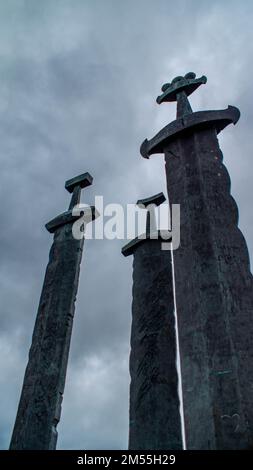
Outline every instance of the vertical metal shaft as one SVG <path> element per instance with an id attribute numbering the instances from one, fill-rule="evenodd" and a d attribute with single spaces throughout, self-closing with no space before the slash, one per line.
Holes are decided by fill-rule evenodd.
<path id="1" fill-rule="evenodd" d="M 9 449 L 46 450 L 56 449 L 57 435 L 57 425 L 60 419 L 61 411 L 61 405 L 64 389 L 75 306 L 84 239 L 74 239 L 72 233 L 72 225 L 78 219 L 72 216 L 71 211 L 67 211 L 48 223 L 46 227 L 55 237 L 51 248 L 33 334 L 28 363 L 26 369 L 17 415 Z M 80 201 L 81 188 L 91 184 L 86 174 L 79 177 L 81 183 L 75 187 L 75 182 L 71 181 L 71 191 L 74 189 L 70 207 Z"/>

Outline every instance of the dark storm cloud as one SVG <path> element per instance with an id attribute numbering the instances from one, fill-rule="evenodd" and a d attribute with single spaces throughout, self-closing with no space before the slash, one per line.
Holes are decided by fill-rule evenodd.
<path id="1" fill-rule="evenodd" d="M 107 0 L 9 1 L 1 0 L 0 82 L 1 208 L 0 282 L 1 294 L 0 338 L 1 395 L 0 406 L 0 446 L 7 448 L 14 420 L 51 239 L 43 225 L 67 207 L 70 198 L 64 187 L 65 180 L 88 170 L 94 177 L 94 186 L 84 191 L 83 201 L 92 203 L 96 194 L 104 196 L 105 203 L 118 202 L 124 204 L 166 189 L 162 156 L 154 156 L 147 162 L 139 156 L 139 144 L 175 117 L 175 105 L 156 106 L 155 99 L 163 82 L 191 70 L 208 76 L 208 84 L 193 95 L 191 101 L 194 109 L 222 108 L 230 104 L 238 105 L 242 112 L 242 117 L 237 126 L 225 130 L 221 140 L 226 164 L 231 174 L 233 194 L 239 205 L 241 226 L 252 250 L 253 222 L 251 212 L 252 163 L 251 158 L 252 94 L 250 65 L 252 58 L 251 3 L 224 2 L 147 0 L 129 1 Z M 83 259 L 61 423 L 59 427 L 59 448 L 123 448 L 127 446 L 128 383 L 128 350 L 131 304 L 132 260 L 122 258 L 120 251 L 123 241 L 98 241 L 86 240 Z"/>

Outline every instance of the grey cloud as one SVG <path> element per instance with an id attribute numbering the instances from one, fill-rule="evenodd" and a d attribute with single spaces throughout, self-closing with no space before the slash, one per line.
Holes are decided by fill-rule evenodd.
<path id="1" fill-rule="evenodd" d="M 252 3 L 245 1 L 242 6 L 235 2 L 211 2 L 195 0 L 172 3 L 165 0 L 149 1 L 93 0 L 89 2 L 64 0 L 39 2 L 1 1 L 0 81 L 1 209 L 0 279 L 1 299 L 0 332 L 1 355 L 0 446 L 7 449 L 14 421 L 51 239 L 43 225 L 67 207 L 70 198 L 64 187 L 65 180 L 87 170 L 94 176 L 94 185 L 83 193 L 83 201 L 92 203 L 96 194 L 103 195 L 106 203 L 115 202 L 126 204 L 165 189 L 164 165 L 162 156 L 158 155 L 147 161 L 140 157 L 139 147 L 144 138 L 149 137 L 175 117 L 175 105 L 156 106 L 155 100 L 162 84 L 177 75 L 191 70 L 208 76 L 208 84 L 191 97 L 193 109 L 221 108 L 233 103 L 241 109 L 242 117 L 237 126 L 226 129 L 221 137 L 224 160 L 231 174 L 233 194 L 240 208 L 240 224 L 252 253 L 251 181 L 253 176 L 251 159 L 252 93 L 251 80 L 252 30 L 249 18 L 252 13 Z M 123 258 L 119 252 L 124 241 L 92 241 L 86 241 L 81 274 L 61 423 L 59 427 L 59 448 L 127 448 L 128 383 L 128 360 L 131 310 L 132 260 Z"/>

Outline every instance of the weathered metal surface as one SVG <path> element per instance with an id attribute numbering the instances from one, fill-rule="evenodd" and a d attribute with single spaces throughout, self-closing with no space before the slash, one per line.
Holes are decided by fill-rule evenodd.
<path id="1" fill-rule="evenodd" d="M 72 224 L 65 224 L 58 228 L 54 235 L 54 241 L 51 249 L 40 301 L 29 355 L 29 359 L 25 374 L 22 392 L 11 442 L 10 449 L 52 449 L 56 448 L 57 434 L 56 428 L 60 419 L 61 405 L 63 395 L 74 312 L 74 308 L 78 285 L 79 272 L 83 247 L 83 240 L 74 240 L 72 236 Z"/>
<path id="2" fill-rule="evenodd" d="M 46 225 L 49 232 L 54 233 L 54 240 L 51 248 L 33 334 L 32 342 L 16 419 L 9 449 L 46 450 L 56 449 L 57 435 L 57 425 L 60 419 L 61 411 L 61 404 L 64 390 L 69 351 L 78 285 L 80 266 L 82 257 L 84 238 L 74 239 L 72 232 L 72 226 L 77 217 L 72 216 L 72 211 L 68 210 Z M 80 179 L 77 178 L 76 185 L 73 189 L 75 200 L 79 201 L 81 189 Z M 94 218 L 96 212 L 94 207 L 87 222 Z M 73 205 L 73 198 L 69 206 Z"/>
<path id="3" fill-rule="evenodd" d="M 130 371 L 131 378 L 130 393 L 130 415 L 129 448 L 137 450 L 142 449 L 150 450 L 167 449 L 182 449 L 181 423 L 180 419 L 178 389 L 178 380 L 176 364 L 176 341 L 171 263 L 171 251 L 161 251 L 161 240 L 147 240 L 134 250 L 133 273 L 133 290 Z"/>
<path id="4" fill-rule="evenodd" d="M 230 194 L 230 178 L 224 165 L 215 129 L 198 131 L 177 141 L 165 149 L 168 192 L 170 202 L 180 204 L 181 210 L 181 241 L 179 249 L 174 252 L 175 279 L 179 334 L 185 419 L 186 441 L 188 449 L 246 449 L 253 445 L 253 419 L 252 396 L 253 374 L 253 282 L 250 270 L 247 247 L 243 236 L 238 228 L 238 212 L 236 204 Z"/>
<path id="5" fill-rule="evenodd" d="M 159 205 L 165 201 L 164 193 L 159 194 L 136 202 L 147 210 L 146 232 L 141 237 L 133 240 L 122 248 L 122 253 L 125 257 L 133 254 L 133 287 L 130 367 L 131 382 L 130 389 L 130 415 L 129 448 L 137 450 L 182 449 L 181 422 L 179 407 L 176 343 L 171 254 L 171 250 L 162 250 L 162 245 L 166 234 L 167 240 L 171 240 L 171 232 L 157 230 L 154 215 L 152 224 L 154 232 L 150 231 L 150 204 Z M 153 235 L 157 239 L 150 239 Z"/>
<path id="6" fill-rule="evenodd" d="M 253 377 L 253 280 L 250 270 L 247 247 L 243 236 L 238 227 L 238 209 L 230 193 L 230 179 L 222 160 L 217 135 L 227 124 L 238 122 L 240 114 L 239 109 L 229 106 L 227 110 L 190 112 L 187 97 L 176 94 L 177 103 L 181 114 L 187 113 L 164 128 L 152 140 L 143 142 L 140 153 L 147 159 L 153 153 L 165 153 L 167 185 L 170 204 L 180 204 L 181 220 L 180 228 L 181 236 L 180 247 L 174 251 L 175 283 L 181 362 L 185 428 L 187 449 L 245 449 L 253 447 L 253 409 L 252 405 Z"/>

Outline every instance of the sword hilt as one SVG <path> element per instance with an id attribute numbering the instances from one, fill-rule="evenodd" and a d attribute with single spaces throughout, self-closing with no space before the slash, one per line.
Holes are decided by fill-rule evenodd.
<path id="1" fill-rule="evenodd" d="M 91 185 L 93 181 L 93 177 L 87 172 L 71 179 L 66 181 L 65 186 L 68 192 L 72 193 L 72 197 L 69 205 L 69 209 L 63 213 L 59 215 L 46 224 L 46 228 L 50 233 L 54 233 L 59 227 L 68 223 L 72 223 L 79 218 L 80 214 L 74 213 L 73 208 L 80 203 L 81 190 L 86 187 Z M 87 224 L 99 216 L 98 212 L 94 206 L 92 206 L 84 209 L 83 213 L 85 217 Z"/>
<path id="2" fill-rule="evenodd" d="M 163 193 L 164 192 L 162 192 L 153 196 L 143 199 L 138 200 L 136 204 L 137 204 L 137 206 L 143 209 L 143 208 L 147 210 L 146 227 L 146 236 L 148 237 L 151 233 L 155 232 L 157 228 L 156 226 L 155 207 L 157 207 L 163 203 L 166 199 Z"/>
<path id="3" fill-rule="evenodd" d="M 72 210 L 74 206 L 80 203 L 81 191 L 84 188 L 88 186 L 92 185 L 93 179 L 93 177 L 87 172 L 85 173 L 77 176 L 71 179 L 66 181 L 65 186 L 68 192 L 72 193 L 72 197 L 69 206 L 69 210 Z"/>

